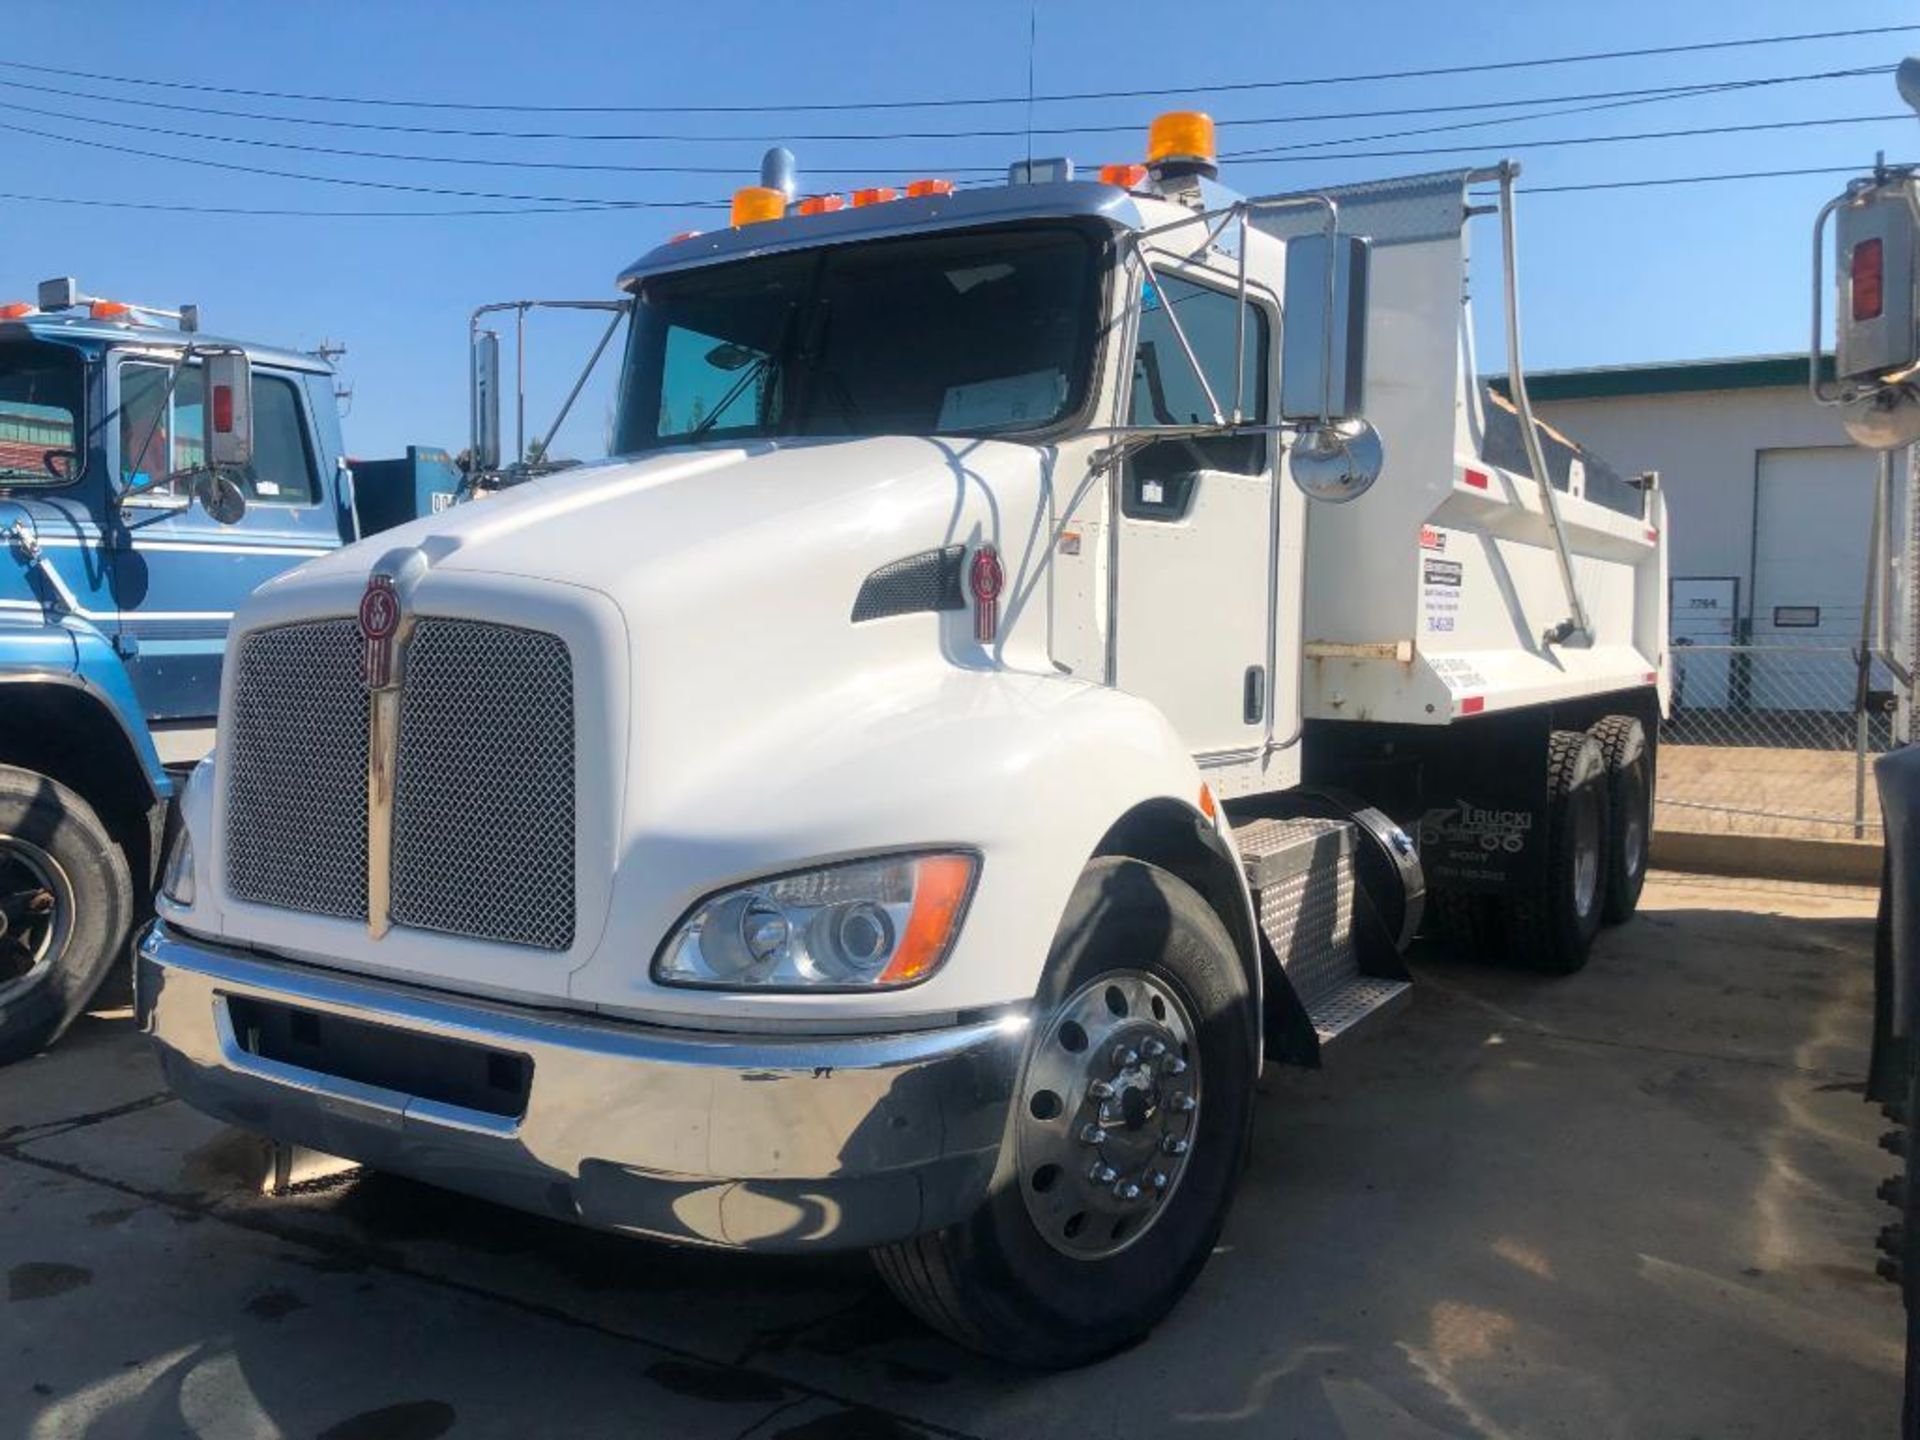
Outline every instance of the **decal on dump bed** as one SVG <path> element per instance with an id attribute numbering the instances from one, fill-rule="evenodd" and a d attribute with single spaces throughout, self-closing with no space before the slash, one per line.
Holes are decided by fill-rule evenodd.
<path id="1" fill-rule="evenodd" d="M 1463 571 L 1462 561 L 1428 556 L 1422 559 L 1422 605 L 1423 629 L 1429 633 L 1450 633 L 1456 631 L 1459 614 Z"/>

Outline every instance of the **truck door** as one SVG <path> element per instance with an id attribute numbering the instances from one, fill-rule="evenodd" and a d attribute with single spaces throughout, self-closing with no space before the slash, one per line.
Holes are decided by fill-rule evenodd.
<path id="1" fill-rule="evenodd" d="M 1256 434 L 1156 441 L 1134 452 L 1122 470 L 1116 530 L 1116 685 L 1157 704 L 1196 755 L 1246 750 L 1263 743 L 1272 689 L 1268 658 L 1273 543 L 1273 437 Z M 1130 423 L 1142 426 L 1205 423 L 1210 407 L 1166 312 L 1169 305 L 1222 407 L 1231 407 L 1236 372 L 1237 302 L 1232 283 L 1210 284 L 1162 270 L 1147 283 L 1134 353 L 1129 402 Z M 1255 297 L 1246 314 L 1246 413 L 1255 424 L 1268 417 L 1273 321 L 1266 303 Z"/>
<path id="2" fill-rule="evenodd" d="M 124 503 L 115 552 L 116 587 L 122 627 L 122 648 L 137 693 L 158 734 L 170 723 L 187 749 L 205 749 L 217 708 L 220 666 L 229 622 L 240 599 L 273 574 L 338 546 L 335 510 L 320 473 L 304 391 L 295 374 L 257 366 L 254 372 L 255 460 L 241 481 L 249 505 L 242 521 L 221 526 L 189 502 L 184 485 L 164 486 Z M 112 398 L 120 484 L 194 467 L 201 460 L 203 384 L 199 365 L 188 363 L 169 397 L 170 366 L 159 360 L 126 356 L 116 365 Z"/>

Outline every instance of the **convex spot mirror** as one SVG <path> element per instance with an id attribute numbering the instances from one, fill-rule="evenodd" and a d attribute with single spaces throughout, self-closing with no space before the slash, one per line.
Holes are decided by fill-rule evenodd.
<path id="1" fill-rule="evenodd" d="M 203 410 L 205 464 L 210 468 L 245 470 L 254 459 L 253 397 L 250 359 L 243 350 L 217 350 L 205 353 L 202 363 L 206 398 Z"/>
<path id="2" fill-rule="evenodd" d="M 222 525 L 236 524 L 244 517 L 247 507 L 244 491 L 229 473 L 220 470 L 204 469 L 195 473 L 190 485 L 191 496 L 212 520 Z"/>
<path id="3" fill-rule="evenodd" d="M 1384 461 L 1383 447 L 1377 431 L 1364 420 L 1354 419 L 1323 427 L 1317 425 L 1303 432 L 1289 450 L 1289 470 L 1296 486 L 1311 499 L 1340 504 L 1360 497 L 1378 480 Z"/>
<path id="4" fill-rule="evenodd" d="M 1290 423 L 1354 420 L 1364 414 L 1364 378 L 1368 309 L 1369 243 L 1362 237 L 1343 235 L 1308 234 L 1289 238 L 1286 250 L 1281 400 L 1281 420 Z"/>

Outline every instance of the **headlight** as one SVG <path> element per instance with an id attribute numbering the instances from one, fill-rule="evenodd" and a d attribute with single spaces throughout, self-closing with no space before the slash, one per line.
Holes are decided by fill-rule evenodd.
<path id="1" fill-rule="evenodd" d="M 977 857 L 963 852 L 892 857 L 837 865 L 777 877 L 708 896 L 670 938 L 654 964 L 654 977 L 663 984 L 733 989 L 877 989 L 910 985 L 929 978 L 945 960 L 961 923 L 978 869 Z"/>
<path id="2" fill-rule="evenodd" d="M 190 837 L 183 823 L 179 828 L 168 854 L 162 877 L 162 892 L 169 901 L 184 908 L 193 906 L 195 896 L 194 863 Z"/>

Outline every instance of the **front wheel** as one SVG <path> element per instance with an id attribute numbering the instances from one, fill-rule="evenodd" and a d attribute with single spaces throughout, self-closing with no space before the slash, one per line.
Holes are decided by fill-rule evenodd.
<path id="1" fill-rule="evenodd" d="M 1170 1310 L 1204 1267 L 1222 1227 L 1248 1150 L 1256 1060 L 1251 998 L 1236 950 L 1219 918 L 1193 890 L 1164 871 L 1134 860 L 1102 859 L 1084 871 L 1063 918 L 1036 1001 L 1029 1048 L 989 1197 L 974 1215 L 950 1227 L 874 1252 L 881 1275 L 905 1304 L 961 1344 L 1020 1363 L 1057 1369 L 1090 1362 L 1138 1340 Z"/>
<path id="2" fill-rule="evenodd" d="M 85 800 L 50 777 L 0 765 L 0 1065 L 37 1053 L 60 1035 L 88 1001 L 124 945 L 132 917 L 132 885 L 125 857 Z"/>

